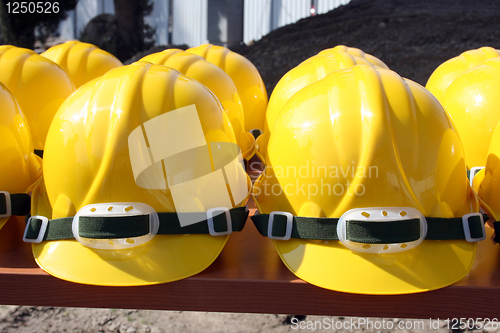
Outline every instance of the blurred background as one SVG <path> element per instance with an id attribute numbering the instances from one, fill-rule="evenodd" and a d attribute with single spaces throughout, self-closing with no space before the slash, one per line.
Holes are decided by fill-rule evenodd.
<path id="1" fill-rule="evenodd" d="M 37 15 L 36 20 L 28 19 L 28 14 L 10 15 L 8 22 L 2 19 L 2 43 L 36 49 L 42 51 L 53 45 L 64 41 L 77 39 L 95 44 L 125 61 L 136 53 L 154 46 L 173 45 L 182 45 L 193 47 L 207 42 L 228 47 L 252 43 L 273 30 L 285 25 L 293 23 L 302 18 L 324 13 L 349 2 L 348 0 L 173 0 L 65 0 L 60 5 L 60 12 L 47 15 Z M 2 11 L 6 10 L 6 0 L 2 0 L 3 6 Z"/>
<path id="2" fill-rule="evenodd" d="M 432 72 L 443 62 L 468 50 L 485 46 L 500 49 L 500 1 L 478 0 L 237 0 L 78 0 L 50 1 L 59 3 L 60 13 L 42 14 L 8 14 L 6 4 L 10 1 L 0 0 L 0 43 L 26 47 L 41 52 L 56 44 L 75 39 L 91 43 L 117 56 L 123 63 L 128 64 L 148 54 L 171 48 L 185 49 L 207 43 L 225 46 L 249 59 L 258 69 L 270 95 L 275 85 L 284 74 L 304 60 L 327 48 L 343 45 L 358 48 L 380 59 L 402 76 L 424 85 Z"/>

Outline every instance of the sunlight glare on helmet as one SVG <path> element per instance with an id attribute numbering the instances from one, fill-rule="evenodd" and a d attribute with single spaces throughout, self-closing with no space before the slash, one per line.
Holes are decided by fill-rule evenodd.
<path id="1" fill-rule="evenodd" d="M 474 97 L 475 105 L 477 106 L 483 102 L 483 96 L 481 95 L 477 95 Z"/>
<path id="2" fill-rule="evenodd" d="M 362 106 L 361 111 L 362 119 L 365 120 L 365 118 L 370 118 L 374 115 L 373 114 L 372 112 L 367 110 Z"/>
<path id="3" fill-rule="evenodd" d="M 330 117 L 332 124 L 334 124 L 336 120 L 337 120 L 340 115 L 340 112 L 336 112 L 336 113 L 331 115 Z"/>

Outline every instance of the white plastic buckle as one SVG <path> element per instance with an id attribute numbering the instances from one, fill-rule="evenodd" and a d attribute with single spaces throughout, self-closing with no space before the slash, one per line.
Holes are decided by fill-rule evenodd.
<path id="1" fill-rule="evenodd" d="M 421 212 L 415 208 L 405 207 L 375 207 L 371 208 L 360 208 L 350 210 L 343 214 L 339 220 L 337 226 L 337 233 L 340 241 L 343 245 L 352 250 L 357 252 L 372 253 L 396 253 L 405 251 L 416 247 L 424 240 L 427 234 L 427 223 L 425 218 Z M 418 240 L 403 243 L 383 244 L 367 244 L 354 242 L 346 239 L 346 225 L 349 220 L 363 221 L 364 220 L 376 223 L 378 221 L 386 221 L 390 220 L 395 221 L 399 220 L 418 219 L 420 220 L 420 236 Z"/>
<path id="2" fill-rule="evenodd" d="M 146 243 L 152 239 L 157 233 L 159 228 L 159 217 L 155 210 L 150 206 L 143 203 L 131 203 L 121 202 L 119 203 L 103 203 L 88 205 L 80 209 L 73 219 L 72 226 L 73 235 L 78 242 L 83 245 L 91 248 L 117 250 L 135 247 Z M 94 217 L 100 217 L 105 216 L 109 217 L 130 216 L 135 216 L 137 215 L 149 215 L 149 233 L 142 236 L 127 238 L 105 239 L 92 239 L 79 236 L 79 218 L 83 216 Z"/>
<path id="3" fill-rule="evenodd" d="M 291 237 L 293 225 L 293 216 L 292 214 L 288 212 L 278 211 L 272 211 L 269 217 L 268 228 L 268 238 L 278 240 L 289 240 Z M 286 231 L 284 236 L 274 236 L 272 233 L 274 222 L 274 216 L 277 215 L 281 215 L 286 217 L 287 218 L 286 225 Z"/>
<path id="4" fill-rule="evenodd" d="M 218 236 L 227 235 L 232 233 L 232 223 L 230 213 L 228 208 L 224 207 L 219 207 L 215 208 L 212 208 L 207 211 L 207 222 L 209 230 L 210 235 L 214 236 Z M 226 216 L 227 230 L 225 231 L 217 232 L 215 231 L 213 218 L 215 212 L 221 212 L 219 211 L 223 211 Z M 216 216 L 218 215 L 217 213 Z"/>
<path id="5" fill-rule="evenodd" d="M 23 237 L 23 241 L 29 243 L 41 243 L 45 235 L 46 230 L 48 225 L 48 218 L 44 216 L 31 216 L 28 220 L 24 233 Z M 33 219 L 37 219 L 42 221 L 41 227 L 40 227 L 37 238 L 36 239 L 32 239 L 26 238 L 27 233 L 32 220 Z"/>
<path id="6" fill-rule="evenodd" d="M 6 209 L 6 213 L 4 214 L 0 214 L 0 218 L 6 218 L 10 217 L 12 212 L 11 208 L 11 204 L 10 193 L 6 191 L 0 191 L 0 194 L 4 194 L 5 198 Z"/>
<path id="7" fill-rule="evenodd" d="M 472 167 L 469 172 L 470 184 L 472 187 L 473 185 L 473 180 L 476 174 L 480 171 L 486 167 L 478 166 L 480 167 Z"/>
<path id="8" fill-rule="evenodd" d="M 462 223 L 466 241 L 471 242 L 476 242 L 484 240 L 486 238 L 485 227 L 483 217 L 481 213 L 471 213 L 463 216 L 462 217 Z M 473 217 L 471 216 L 477 216 L 479 217 L 481 221 L 482 233 L 483 237 L 473 238 L 471 236 L 469 222 L 469 217 Z"/>

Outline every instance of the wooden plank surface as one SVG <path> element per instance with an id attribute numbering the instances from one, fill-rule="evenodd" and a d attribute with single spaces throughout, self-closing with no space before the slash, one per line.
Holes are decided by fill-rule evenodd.
<path id="1" fill-rule="evenodd" d="M 140 309 L 262 313 L 305 314 L 371 317 L 428 318 L 500 318 L 500 310 L 497 305 L 500 298 L 500 269 L 499 264 L 500 246 L 494 246 L 488 238 L 479 245 L 477 259 L 469 275 L 455 285 L 435 291 L 411 295 L 389 296 L 370 296 L 341 293 L 322 289 L 299 280 L 283 265 L 270 240 L 260 236 L 250 222 L 242 232 L 233 234 L 218 259 L 205 271 L 188 279 L 160 285 L 140 287 L 105 287 L 75 284 L 54 278 L 38 268 L 31 254 L 30 245 L 18 242 L 22 230 L 22 222 L 16 223 L 9 222 L 0 232 L 0 304 Z"/>

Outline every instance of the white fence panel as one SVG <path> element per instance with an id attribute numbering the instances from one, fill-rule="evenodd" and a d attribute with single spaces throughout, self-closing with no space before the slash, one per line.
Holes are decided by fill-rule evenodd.
<path id="1" fill-rule="evenodd" d="M 291 24 L 301 19 L 311 15 L 311 5 L 314 5 L 317 14 L 322 14 L 334 9 L 341 5 L 346 4 L 351 0 L 316 0 L 312 1 L 308 0 L 244 0 L 244 17 L 243 42 L 248 43 L 254 40 L 258 40 L 271 31 L 285 25 Z"/>
<path id="2" fill-rule="evenodd" d="M 151 14 L 144 20 L 156 29 L 156 45 L 162 45 L 170 43 L 177 44 L 186 44 L 190 46 L 196 46 L 208 42 L 208 0 L 151 0 L 154 4 L 154 8 Z M 259 39 L 273 30 L 282 26 L 293 23 L 312 14 L 310 10 L 313 3 L 317 14 L 325 13 L 349 2 L 348 0 L 244 0 L 243 9 L 243 41 L 247 43 Z M 68 18 L 61 23 L 60 28 L 61 38 L 68 40 L 78 38 L 85 26 L 93 17 L 103 13 L 114 14 L 113 0 L 80 0 L 75 10 L 68 13 Z M 172 24 L 171 41 L 169 41 L 169 2 L 172 2 Z M 225 26 L 223 21 L 218 25 Z"/>
<path id="3" fill-rule="evenodd" d="M 273 30 L 280 27 L 293 23 L 303 18 L 310 16 L 311 2 L 306 0 L 272 0 L 272 26 Z"/>
<path id="4" fill-rule="evenodd" d="M 164 45 L 168 44 L 169 32 L 169 0 L 150 0 L 154 7 L 152 11 L 149 15 L 144 18 L 145 22 L 156 29 L 156 45 Z"/>
<path id="5" fill-rule="evenodd" d="M 79 38 L 80 35 L 88 22 L 97 15 L 105 13 L 114 14 L 114 7 L 113 0 L 79 0 L 74 10 L 68 12 L 68 17 L 63 21 L 61 23 L 59 27 L 60 31 L 60 37 L 65 40 L 70 40 Z"/>
<path id="6" fill-rule="evenodd" d="M 207 0 L 174 0 L 173 5 L 173 19 L 172 44 L 186 44 L 189 46 L 197 46 L 204 43 L 207 43 Z"/>
<path id="7" fill-rule="evenodd" d="M 271 0 L 244 0 L 244 20 L 243 38 L 245 43 L 249 43 L 253 40 L 259 40 L 263 36 L 267 34 L 271 31 Z"/>

